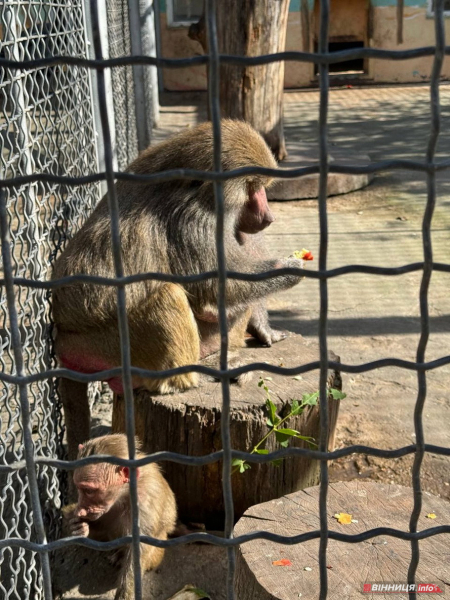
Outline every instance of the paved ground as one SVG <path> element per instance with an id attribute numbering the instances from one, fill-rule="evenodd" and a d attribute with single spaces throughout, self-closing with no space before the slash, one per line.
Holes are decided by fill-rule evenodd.
<path id="1" fill-rule="evenodd" d="M 330 237 L 329 268 L 352 263 L 393 266 L 422 260 L 421 221 L 426 199 L 426 181 L 422 173 L 398 171 L 377 175 L 369 187 L 361 191 L 328 199 Z M 343 363 L 357 364 L 388 356 L 414 360 L 420 331 L 419 302 L 420 272 L 393 278 L 359 275 L 347 275 L 329 281 L 329 347 L 339 354 Z M 429 91 L 426 86 L 333 90 L 330 95 L 330 153 L 334 144 L 360 155 L 368 153 L 373 160 L 397 157 L 423 159 L 429 132 Z M 341 404 L 337 438 L 338 447 L 359 442 L 388 449 L 414 442 L 413 411 L 417 393 L 417 376 L 412 372 L 390 368 L 354 376 L 344 375 L 344 388 L 348 397 Z M 309 248 L 317 258 L 319 241 L 317 201 L 272 203 L 277 220 L 267 231 L 267 242 L 274 255 L 285 256 L 302 247 Z M 276 326 L 293 330 L 309 338 L 317 337 L 319 298 L 317 281 L 305 280 L 295 288 L 270 300 L 271 320 Z M 174 588 L 190 581 L 212 593 L 214 598 L 224 598 L 222 562 L 217 552 L 202 554 L 196 547 L 198 570 L 192 571 L 192 554 L 181 557 L 174 551 L 166 560 L 167 587 L 155 594 L 158 599 L 168 597 Z M 450 446 L 450 366 L 428 374 L 428 393 L 424 417 L 426 442 Z M 331 468 L 332 481 L 365 478 L 410 485 L 411 457 L 391 461 L 355 456 L 336 462 Z M 426 359 L 431 360 L 450 353 L 450 275 L 434 273 L 429 298 L 431 332 Z M 318 91 L 305 91 L 285 94 L 286 138 L 314 144 L 317 137 Z M 155 142 L 204 118 L 206 96 L 202 94 L 171 94 L 165 98 Z M 432 226 L 435 261 L 448 262 L 450 257 L 450 176 L 447 172 L 438 176 L 438 201 Z M 448 460 L 431 454 L 424 461 L 422 482 L 425 490 L 450 499 L 450 465 Z M 441 87 L 443 121 L 438 156 L 447 157 L 450 150 L 450 87 Z M 181 566 L 172 579 L 174 562 Z"/>
<path id="2" fill-rule="evenodd" d="M 421 172 L 395 171 L 376 175 L 372 184 L 363 190 L 329 199 L 329 268 L 351 263 L 394 266 L 422 260 L 421 222 L 426 199 L 426 180 Z M 421 274 L 416 273 L 393 278 L 355 274 L 340 277 L 329 281 L 329 345 L 345 363 L 356 364 L 390 356 L 414 360 L 420 331 L 418 296 Z M 429 134 L 429 90 L 427 86 L 395 87 L 333 90 L 330 95 L 329 124 L 330 154 L 334 144 L 358 156 L 367 153 L 373 161 L 391 158 L 423 159 Z M 339 445 L 362 443 L 391 449 L 414 441 L 413 408 L 417 392 L 417 376 L 412 372 L 390 368 L 353 376 L 344 375 L 344 387 L 348 396 L 342 407 L 338 432 Z M 319 235 L 317 201 L 272 203 L 277 221 L 267 230 L 267 242 L 274 255 L 286 256 L 296 249 L 307 247 L 318 257 Z M 271 320 L 278 327 L 287 328 L 313 338 L 317 336 L 319 303 L 318 282 L 306 279 L 299 286 L 270 299 Z M 447 391 L 450 385 L 450 371 L 448 367 L 428 373 L 428 396 L 425 413 L 425 432 L 428 443 L 450 445 L 450 401 Z M 450 343 L 450 274 L 434 273 L 429 300 L 431 331 L 427 354 L 427 361 L 448 354 Z M 285 129 L 287 141 L 316 143 L 319 93 L 315 91 L 285 93 Z M 411 457 L 393 461 L 353 456 L 332 466 L 332 478 L 367 477 L 409 485 Z M 190 126 L 205 116 L 206 95 L 202 94 L 185 95 L 169 94 L 162 109 L 160 126 L 154 138 L 162 139 L 183 126 Z M 450 257 L 450 176 L 448 172 L 438 176 L 438 199 L 433 224 L 434 257 L 436 261 L 448 262 Z M 448 459 L 429 455 L 424 462 L 424 489 L 450 499 L 450 471 Z M 438 157 L 447 157 L 450 149 L 450 86 L 441 86 L 442 132 L 438 148 Z"/>

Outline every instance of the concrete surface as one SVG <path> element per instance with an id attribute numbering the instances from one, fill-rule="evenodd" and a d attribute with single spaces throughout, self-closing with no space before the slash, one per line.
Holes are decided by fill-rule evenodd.
<path id="1" fill-rule="evenodd" d="M 267 195 L 269 200 L 293 200 L 318 198 L 319 192 L 319 182 L 320 178 L 318 172 L 296 178 L 277 178 L 269 189 Z M 288 142 L 287 147 L 288 157 L 280 163 L 280 169 L 289 169 L 319 166 L 319 155 L 317 144 L 305 143 L 297 140 Z M 334 173 L 330 172 L 328 176 L 327 195 L 331 196 L 345 194 L 365 187 L 374 179 L 372 174 L 354 174 Z M 334 145 L 332 151 L 328 155 L 329 164 L 336 163 L 340 165 L 362 167 L 371 163 L 369 156 L 353 154 Z"/>
<path id="2" fill-rule="evenodd" d="M 418 172 L 396 171 L 376 175 L 372 184 L 363 190 L 328 199 L 329 248 L 327 265 L 331 268 L 350 263 L 395 266 L 422 260 L 421 223 L 427 195 L 425 176 Z M 419 304 L 418 298 L 421 273 L 412 273 L 395 278 L 354 274 L 329 280 L 329 347 L 339 355 L 343 363 L 358 364 L 388 356 L 414 360 L 420 333 Z M 425 86 L 334 90 L 330 92 L 329 127 L 330 153 L 335 143 L 356 155 L 369 154 L 372 160 L 397 157 L 424 159 L 429 130 L 429 89 Z M 341 404 L 337 436 L 337 447 L 358 443 L 385 448 L 394 448 L 414 442 L 413 410 L 417 394 L 417 374 L 392 367 L 357 375 L 343 375 L 343 387 L 348 396 Z M 311 249 L 316 259 L 308 268 L 317 268 L 319 234 L 317 201 L 271 203 L 277 220 L 267 231 L 267 245 L 275 255 L 286 256 L 303 247 Z M 179 551 L 167 571 L 166 598 L 189 582 L 203 587 L 215 598 L 224 599 L 224 556 L 208 546 L 191 546 Z M 273 325 L 300 333 L 308 339 L 317 339 L 319 307 L 318 282 L 306 279 L 295 288 L 270 299 L 269 306 Z M 424 423 L 426 442 L 450 447 L 450 370 L 449 366 L 428 373 Z M 356 455 L 336 462 L 330 467 L 331 481 L 368 478 L 388 483 L 410 485 L 412 456 L 391 461 Z M 426 356 L 428 361 L 450 353 L 450 274 L 433 273 L 429 301 L 431 333 Z M 308 91 L 285 94 L 285 127 L 287 139 L 313 144 L 317 139 L 318 91 Z M 174 94 L 166 96 L 160 127 L 155 133 L 154 143 L 204 117 L 205 94 L 179 96 Z M 449 172 L 439 174 L 437 184 L 438 198 L 433 224 L 434 259 L 438 262 L 450 261 L 450 176 Z M 428 454 L 422 465 L 422 486 L 427 491 L 450 500 L 450 464 L 448 458 Z M 442 132 L 438 148 L 438 157 L 448 157 L 450 149 L 450 86 L 441 86 Z M 185 579 L 178 570 L 192 564 L 193 548 L 198 569 L 193 569 Z M 68 598 L 82 598 L 74 592 Z M 205 579 L 205 572 L 216 576 Z"/>

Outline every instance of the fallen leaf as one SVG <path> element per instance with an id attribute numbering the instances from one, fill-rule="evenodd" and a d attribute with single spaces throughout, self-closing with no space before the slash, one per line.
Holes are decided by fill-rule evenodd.
<path id="1" fill-rule="evenodd" d="M 327 569 L 332 569 L 333 567 L 331 565 L 327 565 Z"/>
<path id="2" fill-rule="evenodd" d="M 290 560 L 286 559 L 280 559 L 282 560 L 272 561 L 272 565 L 275 566 L 292 566 L 292 564 Z"/>
<path id="3" fill-rule="evenodd" d="M 427 518 L 432 519 L 436 519 L 436 514 L 434 513 L 430 513 L 426 515 Z"/>
<path id="4" fill-rule="evenodd" d="M 352 521 L 352 515 L 345 513 L 338 513 L 333 516 L 335 517 L 340 524 L 350 524 Z"/>
<path id="5" fill-rule="evenodd" d="M 302 380 L 302 376 L 298 375 L 296 376 L 294 376 L 293 379 L 298 381 Z"/>
<path id="6" fill-rule="evenodd" d="M 304 571 L 312 571 L 312 568 L 310 567 L 304 567 Z"/>
<path id="7" fill-rule="evenodd" d="M 352 519 L 351 522 L 354 523 L 358 523 L 358 520 L 354 519 Z"/>

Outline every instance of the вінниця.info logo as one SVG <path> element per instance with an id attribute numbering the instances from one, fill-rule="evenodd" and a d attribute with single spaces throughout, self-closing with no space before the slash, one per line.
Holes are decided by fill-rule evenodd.
<path id="1" fill-rule="evenodd" d="M 382 594 L 390 593 L 395 594 L 412 592 L 421 593 L 428 593 L 445 594 L 444 585 L 440 586 L 434 583 L 417 583 L 413 584 L 403 583 L 365 583 L 363 586 L 363 593 Z"/>

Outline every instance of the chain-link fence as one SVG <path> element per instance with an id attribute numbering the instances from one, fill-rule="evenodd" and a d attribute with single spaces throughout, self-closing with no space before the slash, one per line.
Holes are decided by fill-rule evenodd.
<path id="1" fill-rule="evenodd" d="M 54 175 L 80 176 L 98 169 L 89 69 L 61 64 L 14 70 L 2 66 L 0 78 L 0 176 L 3 180 L 43 172 Z M 18 183 L 3 190 L 2 208 L 6 215 L 10 240 L 11 268 L 15 276 L 35 280 L 47 280 L 54 259 L 69 237 L 80 227 L 99 199 L 98 185 L 92 183 L 83 189 L 49 181 L 35 181 L 27 183 Z M 65 2 L 35 2 L 7 1 L 0 6 L 1 56 L 3 60 L 25 60 L 62 55 L 86 58 L 86 33 L 83 4 L 77 0 L 68 9 Z M 26 388 L 30 414 L 28 423 L 23 422 L 18 388 L 3 381 L 0 387 L 0 464 L 5 465 L 24 459 L 25 426 L 29 428 L 36 453 L 48 457 L 62 456 L 62 416 L 52 377 L 34 383 Z M 17 332 L 23 349 L 21 371 L 28 374 L 41 372 L 57 364 L 53 359 L 49 316 L 49 291 L 42 288 L 16 286 L 13 293 L 17 316 Z M 29 501 L 29 481 L 24 470 L 0 473 L 0 539 L 15 537 L 32 540 L 35 520 Z M 0 549 L 0 597 L 9 599 L 42 598 L 42 577 L 39 562 L 35 554 L 22 547 Z M 39 464 L 36 483 L 47 535 L 54 536 L 60 507 L 60 482 L 56 468 Z M 9 320 L 3 281 L 0 298 L 1 372 L 19 374 L 19 366 L 14 356 L 12 324 Z"/>
<path id="2" fill-rule="evenodd" d="M 8 364 L 0 377 L 10 394 L 5 431 L 11 442 L 4 448 L 0 470 L 8 482 L 19 481 L 19 491 L 16 495 L 12 483 L 7 484 L 8 502 L 16 510 L 30 501 L 31 510 L 15 514 L 14 527 L 5 528 L 0 550 L 15 557 L 16 565 L 30 564 L 29 550 L 39 553 L 42 580 L 35 565 L 31 583 L 38 591 L 36 597 L 52 598 L 48 552 L 75 543 L 104 551 L 131 542 L 136 566 L 139 560 L 139 540 L 162 548 L 194 541 L 210 542 L 228 548 L 229 574 L 227 581 L 227 598 L 233 599 L 234 547 L 253 539 L 267 539 L 286 544 L 300 543 L 314 538 L 319 539 L 320 600 L 327 598 L 327 539 L 358 543 L 383 534 L 411 541 L 412 556 L 407 580 L 413 583 L 419 561 L 419 539 L 450 532 L 450 525 L 443 525 L 416 532 L 422 502 L 420 470 L 425 451 L 449 456 L 450 448 L 425 445 L 422 418 L 426 396 L 426 372 L 450 363 L 450 355 L 425 363 L 425 352 L 429 334 L 428 291 L 432 270 L 450 272 L 449 264 L 433 263 L 430 229 L 436 197 L 436 172 L 450 167 L 450 160 L 435 162 L 435 151 L 440 128 L 439 78 L 446 49 L 444 35 L 443 0 L 435 0 L 436 46 L 406 50 L 357 49 L 327 54 L 329 0 L 321 0 L 319 53 L 288 52 L 258 57 L 219 56 L 213 0 L 206 0 L 209 55 L 180 60 L 156 59 L 146 57 L 103 60 L 97 5 L 92 1 L 92 19 L 95 60 L 86 61 L 76 47 L 52 46 L 51 55 L 70 54 L 71 58 L 48 58 L 27 62 L 27 53 L 5 54 L 0 63 L 9 75 L 8 106 L 3 107 L 8 117 L 1 131 L 16 144 L 2 142 L 4 171 L 0 184 L 0 223 L 4 271 L 3 279 L 9 322 L 6 332 L 12 351 L 6 353 Z M 221 424 L 223 449 L 215 454 L 196 458 L 163 451 L 136 462 L 131 374 L 155 376 L 152 372 L 131 367 L 125 306 L 126 284 L 137 279 L 124 277 L 119 245 L 112 245 L 117 280 L 85 276 L 92 283 L 117 286 L 127 431 L 130 461 L 107 458 L 108 462 L 131 466 L 132 536 L 105 543 L 78 537 L 48 543 L 42 508 L 42 482 L 46 475 L 49 484 L 46 500 L 53 503 L 58 494 L 54 468 L 71 469 L 78 465 L 105 461 L 104 457 L 91 457 L 70 463 L 54 459 L 56 452 L 54 439 L 51 453 L 42 437 L 33 436 L 33 427 L 39 424 L 34 392 L 60 374 L 78 381 L 94 381 L 100 374 L 88 375 L 49 367 L 44 359 L 46 346 L 43 334 L 38 361 L 30 350 L 29 336 L 41 335 L 42 326 L 37 318 L 45 292 L 63 283 L 44 281 L 48 258 L 39 264 L 40 249 L 60 243 L 61 231 L 76 224 L 80 214 L 54 208 L 46 214 L 40 197 L 46 196 L 48 206 L 60 207 L 55 190 L 66 195 L 64 206 L 76 206 L 79 192 L 88 193 L 94 181 L 107 180 L 112 237 L 118 239 L 118 208 L 114 185 L 114 178 L 147 182 L 178 178 L 214 181 L 217 221 L 217 273 L 182 277 L 158 274 L 160 280 L 181 282 L 217 277 L 219 282 L 218 308 L 222 333 L 220 370 L 193 365 L 167 371 L 168 376 L 189 370 L 213 375 L 221 381 L 223 400 Z M 321 438 L 318 450 L 288 448 L 269 455 L 252 455 L 231 450 L 230 441 L 230 378 L 261 367 L 253 364 L 228 371 L 225 300 L 225 278 L 263 279 L 286 274 L 297 274 L 320 279 L 320 360 L 291 369 L 265 364 L 266 371 L 292 376 L 319 369 Z M 207 63 L 209 72 L 209 101 L 214 133 L 214 172 L 182 171 L 132 176 L 114 172 L 104 69 L 135 64 L 180 67 Z M 328 65 L 350 59 L 405 60 L 421 56 L 434 56 L 431 83 L 431 123 L 429 141 L 423 161 L 387 160 L 364 167 L 329 164 L 327 139 Z M 221 169 L 221 142 L 219 96 L 219 62 L 237 65 L 259 65 L 284 59 L 319 63 L 320 97 L 319 132 L 320 166 L 278 171 L 253 167 L 223 173 Z M 423 261 L 394 268 L 350 265 L 327 271 L 328 230 L 326 197 L 328 172 L 349 173 L 379 172 L 388 169 L 413 169 L 427 174 L 428 194 L 422 227 Z M 296 177 L 316 172 L 320 174 L 319 206 L 320 236 L 319 270 L 315 272 L 286 268 L 257 275 L 244 275 L 226 271 L 222 232 L 224 219 L 223 180 L 246 174 L 257 174 Z M 397 276 L 414 270 L 423 272 L 420 292 L 421 334 L 415 362 L 390 358 L 358 365 L 337 364 L 327 358 L 327 279 L 348 273 Z M 416 444 L 388 451 L 359 445 L 328 453 L 327 371 L 330 366 L 352 374 L 389 366 L 417 371 L 418 391 L 414 414 Z M 259 463 L 290 456 L 309 456 L 322 462 L 319 506 L 320 530 L 290 537 L 258 531 L 233 539 L 233 504 L 231 484 L 231 457 Z M 139 535 L 136 484 L 136 465 L 171 459 L 183 464 L 197 466 L 222 459 L 223 463 L 223 484 L 226 512 L 225 537 L 196 533 L 165 541 Z M 354 536 L 327 529 L 328 460 L 356 452 L 390 458 L 416 453 L 412 473 L 414 504 L 408 531 L 377 527 Z M 71 123 L 80 110 L 78 102 L 69 118 L 60 120 L 52 135 L 45 119 L 38 118 L 32 132 L 38 139 L 55 145 L 55 153 L 69 160 L 42 164 L 36 156 L 40 142 L 32 146 L 21 138 L 30 130 L 21 125 L 24 111 L 16 108 L 29 94 L 29 86 L 35 85 L 36 76 L 29 77 L 29 73 L 45 72 L 41 90 L 48 90 L 48 80 L 65 86 L 70 76 L 85 74 L 85 66 L 97 71 L 97 88 L 104 143 L 105 172 L 92 175 L 92 155 L 89 162 L 83 147 L 81 166 L 71 154 Z M 10 26 L 9 8 L 23 3 L 8 2 L 1 16 L 12 38 L 18 29 Z M 141 573 L 135 568 L 135 599 L 142 599 Z M 10 581 L 2 579 L 2 591 L 9 597 L 17 598 Z M 34 307 L 32 326 L 26 326 L 25 305 Z M 44 223 L 54 223 L 46 238 L 39 238 Z M 11 243 L 22 229 L 25 248 Z M 101 373 L 103 379 L 117 375 L 117 369 Z M 49 120 L 55 107 L 47 100 Z M 31 109 L 29 118 L 34 120 L 36 112 Z M 84 88 L 71 82 L 74 89 Z M 48 411 L 56 410 L 48 403 Z"/>
<path id="3" fill-rule="evenodd" d="M 44 281 L 48 279 L 52 264 L 67 242 L 85 221 L 101 197 L 99 186 L 96 181 L 81 187 L 53 180 L 51 175 L 75 178 L 99 171 L 95 101 L 92 85 L 94 72 L 82 65 L 50 64 L 45 60 L 58 55 L 84 59 L 89 58 L 88 20 L 84 0 L 24 2 L 20 0 L 9 0 L 0 4 L 0 157 L 0 179 L 14 183 L 2 189 L 2 207 L 6 221 L 2 222 L 2 233 L 10 239 L 4 247 L 11 257 L 0 261 L 0 278 L 9 263 L 14 277 Z M 51 298 L 49 289 L 17 285 L 13 291 L 15 316 L 11 321 L 7 305 L 7 289 L 3 278 L 0 282 L 0 369 L 3 374 L 36 374 L 57 366 L 52 349 Z M 25 459 L 25 436 L 30 433 L 36 454 L 50 458 L 62 457 L 63 420 L 54 377 L 34 381 L 26 390 L 29 418 L 24 420 L 18 387 L 3 379 L 0 386 L 0 465 L 5 466 Z M 0 539 L 18 538 L 37 539 L 32 531 L 41 529 L 29 501 L 29 479 L 23 470 L 1 469 L 0 474 Z M 0 598 L 20 600 L 31 598 L 38 600 L 44 597 L 41 567 L 36 553 L 22 547 L 0 547 Z M 43 524 L 48 538 L 54 538 L 57 534 L 64 477 L 52 465 L 38 465 L 36 474 L 34 501 L 43 509 Z M 119 130 L 120 147 L 126 147 L 126 156 L 120 157 L 121 168 L 138 155 L 137 137 L 128 148 L 121 140 L 133 139 L 130 130 L 136 131 L 132 69 L 130 65 L 124 87 L 128 91 L 130 102 L 123 114 L 128 116 L 126 131 Z M 129 54 L 129 30 L 127 14 L 120 34 L 111 27 L 110 47 L 111 55 Z M 14 352 L 14 322 L 23 353 L 19 363 Z M 31 61 L 25 69 L 7 67 L 10 61 Z M 114 84 L 113 104 L 122 98 L 123 90 Z M 100 391 L 99 384 L 91 386 L 91 401 Z M 45 172 L 49 177 L 38 181 L 34 175 Z M 32 62 L 44 58 L 41 67 Z M 16 181 L 24 175 L 27 181 Z"/>

